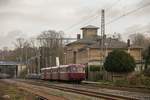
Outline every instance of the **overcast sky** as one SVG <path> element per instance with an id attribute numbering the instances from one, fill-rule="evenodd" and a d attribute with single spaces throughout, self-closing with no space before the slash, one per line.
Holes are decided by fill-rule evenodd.
<path id="1" fill-rule="evenodd" d="M 24 37 L 27 38 L 35 36 L 39 34 L 43 31 L 49 29 L 59 31 L 61 30 L 65 32 L 66 36 L 66 37 L 71 36 L 71 37 L 75 37 L 77 33 L 81 33 L 80 28 L 87 25 L 91 24 L 100 27 L 100 12 L 102 8 L 106 9 L 105 11 L 106 19 L 106 23 L 126 13 L 143 6 L 147 5 L 150 1 L 150 0 L 0 0 L 0 47 L 9 46 L 10 48 L 12 43 L 16 38 L 20 37 Z M 132 33 L 137 32 L 144 32 L 148 34 L 148 31 L 150 31 L 150 6 L 148 6 L 135 12 L 116 21 L 108 25 L 106 25 L 106 34 L 111 34 L 115 32 L 120 33 L 125 37 L 126 37 Z"/>

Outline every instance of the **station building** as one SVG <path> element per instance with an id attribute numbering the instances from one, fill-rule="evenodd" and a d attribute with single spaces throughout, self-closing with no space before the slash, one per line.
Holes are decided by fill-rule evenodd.
<path id="1" fill-rule="evenodd" d="M 127 40 L 127 42 L 121 41 L 119 39 L 107 37 L 105 35 L 102 42 L 102 37 L 97 35 L 99 27 L 94 26 L 92 25 L 88 25 L 88 26 L 81 28 L 82 32 L 82 39 L 81 37 L 78 33 L 77 36 L 77 40 L 66 45 L 65 50 L 65 63 L 68 64 L 73 64 L 71 63 L 79 64 L 96 65 L 103 65 L 103 63 L 109 52 L 110 52 L 115 49 L 120 49 L 125 51 L 129 53 L 135 60 L 137 64 L 137 66 L 135 70 L 138 71 L 142 70 L 144 68 L 141 64 L 142 60 L 142 49 L 141 47 L 136 45 L 132 45 L 130 42 L 130 40 Z M 103 46 L 102 44 L 103 41 Z"/>

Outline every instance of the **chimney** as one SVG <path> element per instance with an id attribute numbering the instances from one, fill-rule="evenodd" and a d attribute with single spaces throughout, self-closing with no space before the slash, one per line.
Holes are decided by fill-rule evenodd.
<path id="1" fill-rule="evenodd" d="M 127 42 L 127 47 L 130 47 L 130 39 L 128 39 Z"/>
<path id="2" fill-rule="evenodd" d="M 79 34 L 77 34 L 77 40 L 81 39 L 81 35 Z"/>

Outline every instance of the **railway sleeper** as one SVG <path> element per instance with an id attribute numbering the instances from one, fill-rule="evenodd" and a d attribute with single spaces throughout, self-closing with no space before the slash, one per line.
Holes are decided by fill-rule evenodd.
<path id="1" fill-rule="evenodd" d="M 36 100 L 48 100 L 48 99 L 42 96 L 37 95 L 36 98 Z"/>

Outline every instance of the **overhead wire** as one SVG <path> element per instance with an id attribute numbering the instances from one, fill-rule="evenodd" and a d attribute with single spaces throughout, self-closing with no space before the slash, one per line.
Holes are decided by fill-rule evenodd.
<path id="1" fill-rule="evenodd" d="M 108 25 L 115 22 L 120 19 L 133 13 L 148 6 L 150 5 L 150 3 L 147 3 L 147 4 L 137 8 L 126 13 L 110 21 L 105 24 Z M 80 22 L 77 23 L 68 28 L 70 30 L 75 27 L 77 27 L 80 23 L 81 25 L 81 22 L 83 23 L 84 22 L 84 23 L 88 23 L 94 20 L 95 20 L 95 18 L 99 17 L 97 14 L 97 11 L 96 14 L 96 15 L 93 16 L 93 15 L 89 17 L 92 17 L 85 21 L 87 22 L 84 21 L 83 22 L 82 21 Z M 119 0 L 113 4 L 112 5 L 111 7 L 105 9 L 108 11 L 109 10 L 114 6 L 120 1 L 122 0 Z"/>
<path id="2" fill-rule="evenodd" d="M 105 24 L 108 25 L 115 22 L 120 19 L 133 13 L 137 11 L 146 7 L 150 5 L 150 2 L 148 3 L 147 4 L 137 8 L 126 13 L 110 21 Z"/>
<path id="3" fill-rule="evenodd" d="M 109 7 L 104 10 L 109 11 L 111 9 L 121 1 L 122 0 L 117 0 L 117 1 L 113 3 L 110 7 Z"/>
<path id="4" fill-rule="evenodd" d="M 83 23 L 88 23 L 94 20 L 96 20 L 97 16 L 98 17 L 100 16 L 97 14 L 99 10 L 99 8 L 95 13 L 90 16 L 88 16 L 90 17 L 86 19 L 88 20 L 82 20 L 76 23 L 65 29 L 63 29 L 67 31 L 72 29 L 78 26 Z M 117 0 L 117 1 L 110 6 L 111 7 L 106 8 L 107 11 L 111 9 L 112 8 L 122 0 Z"/>
<path id="5" fill-rule="evenodd" d="M 93 17 L 95 19 L 98 15 L 95 14 L 97 13 L 93 14 L 90 18 L 85 18 L 88 20 L 84 20 L 83 22 L 83 20 L 74 24 L 69 27 L 63 30 L 67 30 L 67 31 L 79 26 L 81 24 L 85 23 L 86 21 L 86 23 L 91 21 L 92 19 L 93 21 Z"/>

